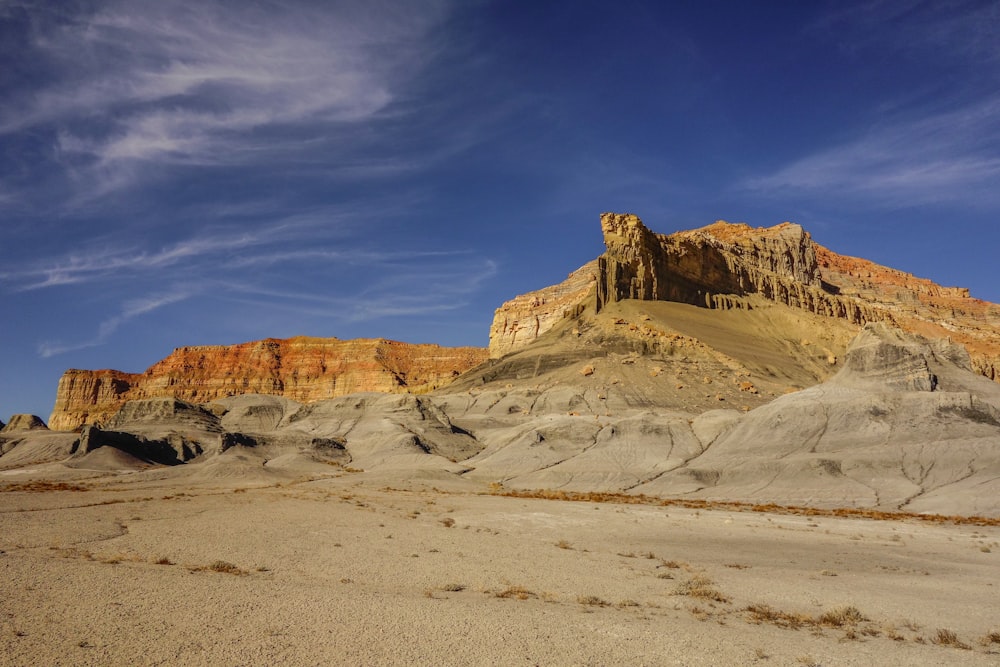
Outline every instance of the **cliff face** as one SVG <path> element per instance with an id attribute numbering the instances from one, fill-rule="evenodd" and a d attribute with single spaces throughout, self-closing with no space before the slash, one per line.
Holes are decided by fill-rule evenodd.
<path id="1" fill-rule="evenodd" d="M 490 333 L 489 355 L 495 359 L 527 345 L 561 321 L 579 315 L 593 293 L 598 273 L 598 260 L 594 260 L 575 271 L 562 283 L 515 297 L 496 310 Z"/>
<path id="2" fill-rule="evenodd" d="M 798 225 L 787 222 L 767 229 L 719 221 L 704 228 L 667 235 L 653 234 L 635 215 L 607 213 L 600 218 L 607 252 L 572 274 L 565 282 L 504 303 L 496 312 L 490 340 L 490 356 L 496 358 L 526 345 L 564 318 L 576 316 L 587 304 L 599 310 L 609 303 L 629 299 L 674 301 L 703 307 L 724 309 L 749 307 L 741 297 L 757 295 L 771 301 L 861 326 L 869 322 L 883 322 L 932 338 L 949 338 L 967 348 L 975 371 L 1000 382 L 1000 306 L 972 298 L 964 288 L 951 288 L 861 259 L 839 255 L 819 245 Z"/>
<path id="3" fill-rule="evenodd" d="M 284 340 L 270 339 L 229 346 L 205 346 L 180 348 L 142 373 L 133 374 L 110 370 L 68 370 L 59 381 L 55 405 L 48 423 L 52 429 L 71 430 L 87 423 L 99 423 L 111 417 L 126 401 L 170 396 L 194 403 L 208 402 L 223 397 L 252 393 L 284 396 L 304 403 L 364 391 L 395 393 L 425 390 L 441 385 L 485 360 L 488 352 L 480 348 L 447 348 L 434 345 L 416 345 L 381 339 L 360 339 L 343 341 L 338 339 L 298 337 Z"/>

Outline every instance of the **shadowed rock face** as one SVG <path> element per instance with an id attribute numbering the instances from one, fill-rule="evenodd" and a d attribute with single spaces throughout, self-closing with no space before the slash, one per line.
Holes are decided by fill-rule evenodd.
<path id="1" fill-rule="evenodd" d="M 283 340 L 271 339 L 229 346 L 181 347 L 140 375 L 111 370 L 69 370 L 61 377 L 50 422 L 53 429 L 72 430 L 83 424 L 104 422 L 127 402 L 156 397 L 175 397 L 186 401 L 205 402 L 230 396 L 252 393 L 283 396 L 299 401 L 308 402 L 364 391 L 399 393 L 427 390 L 450 382 L 454 377 L 484 361 L 488 354 L 481 348 L 448 348 L 435 345 L 416 345 L 381 339 L 361 339 L 344 341 L 333 338 L 312 338 L 301 337 Z"/>
<path id="2" fill-rule="evenodd" d="M 667 235 L 652 233 L 636 215 L 607 213 L 600 218 L 607 252 L 572 274 L 566 282 L 508 301 L 496 311 L 490 339 L 490 356 L 496 359 L 526 346 L 561 322 L 577 317 L 586 308 L 599 311 L 611 303 L 630 299 L 680 302 L 711 309 L 748 308 L 746 297 L 752 296 L 858 326 L 880 321 L 929 338 L 949 338 L 969 351 L 971 368 L 988 378 L 1000 381 L 1000 306 L 972 298 L 966 289 L 942 287 L 924 279 L 860 259 L 839 255 L 819 245 L 799 225 L 784 223 L 767 229 L 719 221 L 704 228 Z"/>

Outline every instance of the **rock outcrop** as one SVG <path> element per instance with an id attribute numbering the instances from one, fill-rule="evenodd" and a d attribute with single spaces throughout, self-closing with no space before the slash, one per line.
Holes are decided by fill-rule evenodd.
<path id="1" fill-rule="evenodd" d="M 0 433 L 9 434 L 26 431 L 39 430 L 48 430 L 48 428 L 43 420 L 38 416 L 27 414 L 16 414 L 11 417 L 11 421 L 0 429 Z"/>
<path id="2" fill-rule="evenodd" d="M 996 499 L 1000 484 L 1000 386 L 970 371 L 965 351 L 952 343 L 928 340 L 879 323 L 867 325 L 849 347 L 844 367 L 827 382 L 779 398 L 735 420 L 717 436 L 705 453 L 647 484 L 635 488 L 636 493 L 683 493 L 700 498 L 739 498 L 745 501 L 841 507 L 856 506 L 923 512 L 996 515 L 999 510 Z"/>
<path id="3" fill-rule="evenodd" d="M 446 383 L 488 358 L 486 349 L 470 347 L 450 348 L 426 344 L 410 344 L 382 339 L 343 339 L 298 337 L 284 340 L 270 339 L 229 346 L 204 346 L 180 348 L 142 373 L 126 373 L 114 370 L 67 370 L 59 382 L 54 409 L 49 421 L 52 429 L 73 430 L 84 424 L 101 424 L 129 401 L 158 397 L 172 397 L 195 403 L 205 403 L 220 398 L 251 393 L 282 396 L 301 402 L 310 402 L 365 391 L 403 393 L 426 391 Z"/>
<path id="4" fill-rule="evenodd" d="M 628 299 L 672 301 L 713 309 L 750 308 L 746 297 L 753 296 L 861 326 L 869 322 L 883 322 L 932 338 L 949 338 L 967 349 L 975 372 L 1000 382 L 1000 306 L 972 298 L 965 288 L 951 288 L 861 259 L 839 255 L 815 243 L 798 224 L 784 223 L 766 229 L 720 221 L 703 228 L 666 235 L 652 233 L 635 215 L 607 213 L 600 218 L 607 252 L 570 275 L 566 282 L 513 299 L 496 310 L 490 341 L 490 357 L 497 358 L 524 347 L 565 319 L 575 317 L 588 307 L 598 311 L 612 303 Z"/>
<path id="5" fill-rule="evenodd" d="M 516 297 L 497 309 L 490 332 L 490 357 L 497 358 L 529 344 L 560 322 L 580 314 L 594 291 L 598 274 L 598 260 L 594 260 L 575 271 L 562 283 Z"/>

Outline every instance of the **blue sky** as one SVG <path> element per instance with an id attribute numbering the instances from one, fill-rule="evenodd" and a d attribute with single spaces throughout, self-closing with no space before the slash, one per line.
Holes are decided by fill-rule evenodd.
<path id="1" fill-rule="evenodd" d="M 1000 241 L 1000 9 L 996 2 L 566 2 L 443 0 L 364 0 L 339 2 L 40 1 L 0 0 L 0 420 L 20 411 L 49 416 L 59 375 L 67 368 L 143 370 L 178 347 L 294 336 L 378 337 L 453 345 L 486 345 L 493 310 L 509 297 L 556 282 L 601 252 L 600 212 L 634 212 L 658 233 L 700 227 L 721 218 L 765 227 L 787 220 L 802 223 L 822 244 L 1000 301 L 995 265 Z"/>

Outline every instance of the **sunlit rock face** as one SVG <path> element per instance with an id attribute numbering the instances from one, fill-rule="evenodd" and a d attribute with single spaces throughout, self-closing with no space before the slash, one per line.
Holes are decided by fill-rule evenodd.
<path id="1" fill-rule="evenodd" d="M 54 410 L 49 420 L 52 429 L 73 430 L 87 423 L 102 423 L 128 401 L 156 397 L 173 397 L 197 403 L 209 402 L 218 398 L 252 393 L 283 396 L 303 403 L 366 391 L 401 393 L 429 390 L 443 385 L 487 358 L 486 349 L 470 347 L 451 348 L 425 344 L 411 344 L 382 339 L 343 339 L 298 337 L 284 340 L 270 339 L 228 346 L 201 346 L 180 348 L 142 373 L 134 374 L 111 370 L 69 370 L 60 378 Z"/>
<path id="2" fill-rule="evenodd" d="M 44 421 L 38 416 L 27 414 L 16 414 L 11 417 L 10 422 L 5 425 L 0 421 L 0 433 L 11 434 L 25 431 L 40 430 L 48 430 Z"/>
<path id="3" fill-rule="evenodd" d="M 861 259 L 839 255 L 816 243 L 800 225 L 786 222 L 766 229 L 719 221 L 703 228 L 666 235 L 652 233 L 635 214 L 604 213 L 601 217 L 606 253 L 572 273 L 565 282 L 517 297 L 497 308 L 490 336 L 490 356 L 496 359 L 529 344 L 561 321 L 575 317 L 589 306 L 598 311 L 610 303 L 627 299 L 673 301 L 713 309 L 749 308 L 743 297 L 753 295 L 788 306 L 859 325 L 881 321 L 930 338 L 949 338 L 967 349 L 974 371 L 1000 381 L 1000 306 L 972 298 L 966 288 L 943 287 L 927 280 Z"/>

